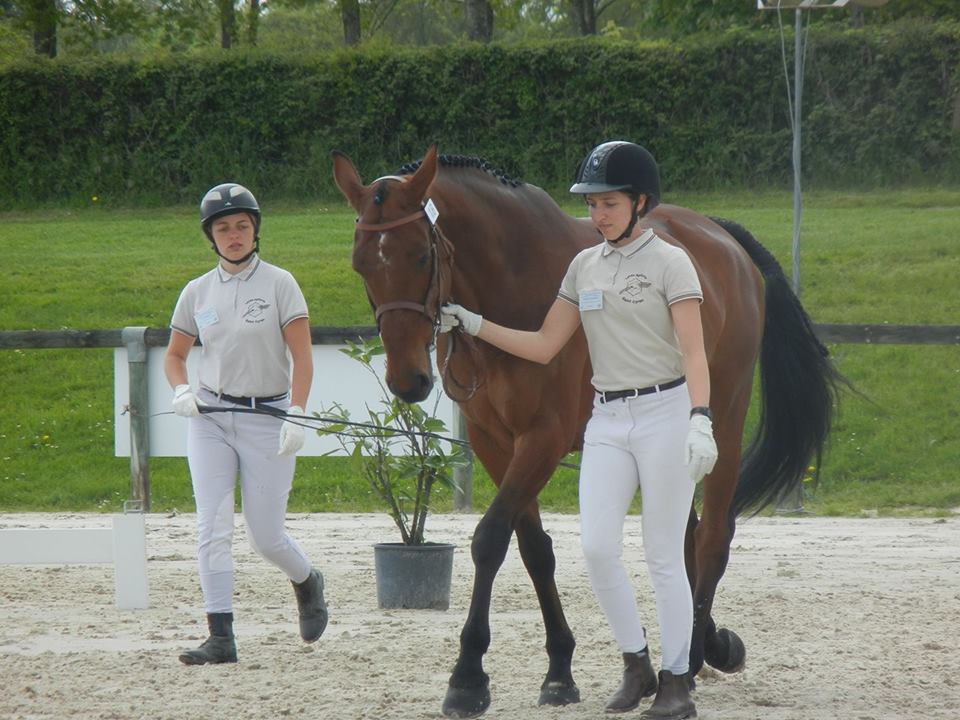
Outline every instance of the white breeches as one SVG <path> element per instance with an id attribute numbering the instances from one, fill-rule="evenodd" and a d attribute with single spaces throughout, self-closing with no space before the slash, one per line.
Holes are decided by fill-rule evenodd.
<path id="1" fill-rule="evenodd" d="M 309 576 L 311 566 L 303 551 L 285 531 L 285 514 L 296 462 L 295 456 L 277 456 L 281 423 L 279 418 L 257 414 L 224 412 L 207 414 L 189 420 L 187 452 L 197 510 L 199 574 L 206 613 L 231 612 L 234 581 L 232 538 L 234 523 L 234 491 L 239 474 L 242 507 L 251 546 L 264 558 L 278 567 L 294 582 L 302 582 Z M 230 405 L 215 399 L 215 395 L 202 390 L 198 398 L 205 404 Z"/>
<path id="2" fill-rule="evenodd" d="M 684 537 L 695 485 L 685 464 L 684 453 L 690 405 L 686 384 L 675 388 L 630 399 L 601 403 L 596 399 L 592 416 L 587 426 L 581 463 L 579 498 L 581 518 L 581 543 L 592 587 L 622 652 L 637 652 L 646 646 L 645 632 L 639 616 L 634 590 L 623 562 L 623 523 L 638 486 L 641 492 L 643 549 L 654 590 L 661 637 L 662 669 L 678 674 L 688 671 L 693 618 L 692 597 L 684 565 Z"/>

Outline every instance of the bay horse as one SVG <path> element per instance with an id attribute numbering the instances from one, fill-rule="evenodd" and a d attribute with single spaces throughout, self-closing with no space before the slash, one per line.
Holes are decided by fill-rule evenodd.
<path id="1" fill-rule="evenodd" d="M 462 410 L 471 447 L 499 489 L 477 526 L 470 546 L 475 570 L 471 601 L 442 710 L 447 717 L 479 717 L 490 705 L 489 679 L 481 663 L 490 643 L 489 613 L 494 580 L 515 532 L 521 558 L 535 588 L 545 628 L 548 665 L 537 704 L 564 705 L 581 699 L 570 668 L 576 642 L 561 608 L 551 539 L 542 526 L 537 497 L 565 455 L 582 447 L 583 430 L 592 408 L 591 368 L 582 328 L 547 366 L 520 359 L 457 331 L 439 334 L 440 305 L 453 301 L 498 323 L 526 330 L 538 330 L 574 254 L 602 239 L 588 220 L 569 217 L 541 188 L 511 180 L 479 159 L 438 155 L 434 145 L 421 160 L 365 185 L 348 156 L 333 151 L 334 181 L 358 215 L 352 254 L 353 269 L 362 276 L 386 352 L 385 380 L 391 392 L 407 402 L 423 401 L 434 387 L 431 352 L 435 346 L 444 389 Z M 718 629 L 712 617 L 713 597 L 727 564 L 737 516 L 759 510 L 798 486 L 811 459 L 819 455 L 830 429 L 838 376 L 776 260 L 743 228 L 729 221 L 708 219 L 686 208 L 661 204 L 640 221 L 668 241 L 684 247 L 697 269 L 704 295 L 701 311 L 712 386 L 711 403 L 719 460 L 703 482 L 701 511 L 691 506 L 684 553 L 695 607 L 690 664 L 691 678 L 705 662 L 727 673 L 741 669 L 746 648 L 734 631 Z M 759 426 L 751 446 L 741 456 L 741 444 L 757 360 L 761 378 Z"/>

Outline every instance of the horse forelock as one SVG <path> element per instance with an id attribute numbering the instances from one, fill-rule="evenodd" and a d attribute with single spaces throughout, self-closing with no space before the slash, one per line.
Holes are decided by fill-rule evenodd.
<path id="1" fill-rule="evenodd" d="M 512 187 L 518 187 L 525 184 L 522 180 L 511 177 L 491 163 L 481 158 L 458 155 L 439 155 L 438 160 L 439 166 L 444 169 L 458 169 L 480 171 L 503 184 Z M 417 160 L 402 165 L 398 172 L 399 175 L 412 175 L 421 165 L 423 160 Z"/>

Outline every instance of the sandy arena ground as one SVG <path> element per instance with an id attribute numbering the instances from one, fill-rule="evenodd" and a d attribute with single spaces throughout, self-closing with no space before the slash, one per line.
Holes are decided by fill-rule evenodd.
<path id="1" fill-rule="evenodd" d="M 309 647 L 297 635 L 295 605 L 289 582 L 249 550 L 239 518 L 236 542 L 238 576 L 235 606 L 239 664 L 188 668 L 177 662 L 178 650 L 199 644 L 206 632 L 194 562 L 193 515 L 146 517 L 150 609 L 119 612 L 114 606 L 112 566 L 0 566 L 0 718 L 203 719 L 331 718 L 336 720 L 437 718 L 468 605 L 473 573 L 468 544 L 478 515 L 436 515 L 428 521 L 428 538 L 457 544 L 451 605 L 448 611 L 384 611 L 377 608 L 372 545 L 397 536 L 387 515 L 294 515 L 288 527 L 326 577 L 331 622 L 322 640 Z M 960 710 L 960 519 L 829 519 L 776 517 L 740 523 L 731 562 L 716 601 L 715 618 L 744 638 L 748 666 L 736 675 L 702 672 L 695 697 L 702 720 L 864 720 L 957 718 Z M 602 718 L 605 700 L 619 682 L 620 658 L 588 585 L 579 551 L 576 516 L 548 515 L 543 523 L 553 537 L 558 558 L 558 581 L 568 620 L 579 642 L 573 665 L 583 702 L 563 708 L 536 708 L 537 693 L 546 666 L 539 611 L 514 543 L 494 588 L 491 645 L 484 666 L 491 676 L 492 703 L 486 717 L 531 720 Z M 109 527 L 109 515 L 0 515 L 0 527 Z M 656 624 L 640 544 L 639 518 L 630 517 L 627 552 L 648 628 Z M 651 629 L 651 646 L 656 660 L 659 636 Z"/>

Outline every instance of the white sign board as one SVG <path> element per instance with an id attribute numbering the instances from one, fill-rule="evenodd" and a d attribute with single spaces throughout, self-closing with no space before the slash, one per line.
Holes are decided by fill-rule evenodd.
<path id="1" fill-rule="evenodd" d="M 384 408 L 381 404 L 382 392 L 374 377 L 357 361 L 339 352 L 341 345 L 313 345 L 314 378 L 305 415 L 310 415 L 337 402 L 349 411 L 352 422 L 368 422 L 367 407 L 379 411 Z M 186 455 L 187 420 L 171 413 L 172 392 L 163 373 L 164 347 L 150 347 L 148 351 L 148 387 L 150 407 L 149 439 L 150 455 L 157 457 L 181 457 Z M 130 457 L 130 429 L 129 416 L 125 411 L 129 396 L 129 370 L 127 351 L 125 347 L 114 350 L 115 453 L 116 457 Z M 449 436 L 453 434 L 454 404 L 443 392 L 438 380 L 431 395 L 422 405 L 430 413 L 445 422 Z M 318 456 L 333 451 L 337 454 L 344 454 L 335 437 L 322 437 L 308 430 L 304 447 L 297 455 Z M 196 379 L 200 349 L 194 346 L 188 358 L 188 377 Z M 373 358 L 372 364 L 382 380 L 384 373 L 384 355 Z"/>

